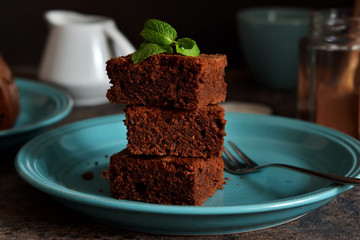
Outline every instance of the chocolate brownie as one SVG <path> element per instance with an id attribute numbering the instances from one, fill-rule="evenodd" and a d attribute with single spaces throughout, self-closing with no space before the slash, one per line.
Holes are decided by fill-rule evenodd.
<path id="1" fill-rule="evenodd" d="M 186 110 L 171 108 L 154 107 L 144 106 L 127 106 L 125 109 L 126 117 L 125 124 L 127 128 L 127 132 L 128 148 L 132 154 L 141 155 L 166 155 L 186 157 L 209 157 L 213 156 L 220 157 L 222 153 L 225 133 L 225 125 L 226 123 L 224 110 L 221 106 L 217 104 L 194 110 Z"/>
<path id="2" fill-rule="evenodd" d="M 133 64 L 131 60 L 131 55 L 124 57 L 113 58 L 107 61 L 106 70 L 112 86 L 107 92 L 107 97 L 111 103 L 123 103 L 131 105 L 140 105 L 170 107 L 185 109 L 194 109 L 204 107 L 209 104 L 215 104 L 225 101 L 226 93 L 226 84 L 224 80 L 225 70 L 227 63 L 226 55 L 210 55 L 202 54 L 198 57 L 191 57 L 179 55 L 157 54 L 137 64 Z"/>
<path id="3" fill-rule="evenodd" d="M 156 156 L 145 156 L 131 155 L 129 151 L 126 149 L 111 156 L 109 168 L 107 176 L 110 181 L 111 194 L 114 198 L 163 204 L 182 205 L 201 205 L 221 187 L 223 183 L 223 162 L 221 157 L 201 158 L 183 158 L 167 156 L 162 157 Z"/>
<path id="4" fill-rule="evenodd" d="M 12 75 L 12 73 L 8 65 L 0 53 L 0 129 L 7 129 L 13 126 L 20 112 L 19 92 L 16 84 Z"/>

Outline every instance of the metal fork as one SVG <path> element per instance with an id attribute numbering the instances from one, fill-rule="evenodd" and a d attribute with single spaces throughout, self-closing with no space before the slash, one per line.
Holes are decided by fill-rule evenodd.
<path id="1" fill-rule="evenodd" d="M 291 165 L 274 163 L 270 164 L 262 165 L 261 166 L 257 164 L 242 152 L 235 144 L 230 141 L 228 141 L 230 145 L 234 150 L 240 157 L 245 163 L 239 161 L 230 153 L 228 149 L 224 148 L 224 152 L 227 157 L 223 157 L 224 165 L 224 169 L 229 172 L 233 174 L 242 174 L 249 173 L 268 167 L 275 167 L 284 168 L 297 171 L 298 172 L 306 174 L 334 182 L 344 184 L 360 185 L 360 179 L 340 176 L 335 175 L 311 170 Z"/>

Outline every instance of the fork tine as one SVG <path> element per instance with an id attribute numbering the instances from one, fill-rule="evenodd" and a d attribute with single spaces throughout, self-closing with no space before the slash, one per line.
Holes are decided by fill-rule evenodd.
<path id="1" fill-rule="evenodd" d="M 236 167 L 235 167 L 231 164 L 229 162 L 226 158 L 223 157 L 222 160 L 223 158 L 224 165 L 224 169 L 229 172 L 234 172 L 236 171 Z"/>
<path id="2" fill-rule="evenodd" d="M 244 161 L 248 166 L 252 168 L 253 167 L 255 167 L 259 165 L 257 164 L 253 161 L 244 153 L 233 143 L 230 141 L 228 141 L 230 145 L 234 150 Z"/>
<path id="3" fill-rule="evenodd" d="M 236 159 L 224 146 L 224 152 L 225 154 L 237 168 L 243 168 L 247 167 L 246 165 L 242 163 L 237 160 Z"/>

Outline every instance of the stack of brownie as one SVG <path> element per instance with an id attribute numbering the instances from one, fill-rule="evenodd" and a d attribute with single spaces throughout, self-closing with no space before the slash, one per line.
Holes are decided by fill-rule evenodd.
<path id="1" fill-rule="evenodd" d="M 226 124 L 224 109 L 217 103 L 224 102 L 226 95 L 226 85 L 224 78 L 227 60 L 225 55 L 210 55 L 202 54 L 198 57 L 188 57 L 179 55 L 157 54 L 137 64 L 132 64 L 131 55 L 124 57 L 114 58 L 107 61 L 107 73 L 112 86 L 107 93 L 107 97 L 111 103 L 123 103 L 127 104 L 125 109 L 128 145 L 126 149 L 111 156 L 109 167 L 109 175 L 111 194 L 114 198 L 165 204 L 190 205 L 201 205 L 223 185 L 223 163 L 221 158 Z"/>

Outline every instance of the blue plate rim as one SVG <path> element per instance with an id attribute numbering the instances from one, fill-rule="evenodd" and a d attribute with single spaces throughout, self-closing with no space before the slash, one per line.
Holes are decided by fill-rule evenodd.
<path id="1" fill-rule="evenodd" d="M 15 127 L 0 131 L 0 137 L 5 137 L 27 132 L 48 126 L 62 119 L 70 113 L 74 105 L 74 102 L 71 96 L 67 93 L 51 86 L 40 82 L 36 82 L 36 81 L 32 79 L 19 77 L 15 77 L 15 82 L 20 90 L 35 89 L 42 92 L 57 103 L 56 107 L 49 117 L 40 121 L 30 124 Z"/>
<path id="2" fill-rule="evenodd" d="M 124 118 L 124 114 L 117 114 L 84 120 L 67 125 L 58 128 L 40 135 L 26 144 L 17 154 L 15 163 L 15 167 L 19 175 L 27 182 L 34 187 L 58 198 L 98 207 L 147 213 L 186 215 L 201 215 L 242 214 L 282 210 L 282 209 L 293 208 L 329 199 L 331 199 L 341 193 L 351 189 L 353 185 L 333 185 L 308 193 L 282 200 L 273 201 L 265 203 L 229 206 L 189 206 L 167 205 L 121 200 L 95 196 L 90 194 L 74 191 L 65 187 L 61 186 L 46 179 L 48 182 L 42 182 L 33 178 L 33 174 L 25 168 L 22 162 L 27 151 L 31 151 L 32 146 L 37 144 L 38 141 L 47 141 L 47 138 L 56 137 L 57 134 L 67 134 L 78 129 L 86 128 L 119 120 Z M 284 120 L 292 126 L 300 125 L 304 125 L 320 133 L 328 135 L 344 140 L 352 145 L 360 146 L 358 141 L 340 132 L 314 124 L 284 117 L 253 114 L 233 113 L 227 112 L 227 116 L 235 114 L 240 114 L 242 117 L 251 119 L 255 116 L 265 121 L 270 118 L 278 124 L 282 124 Z M 349 176 L 356 177 L 360 177 L 360 169 L 358 168 L 356 172 L 352 171 Z"/>

